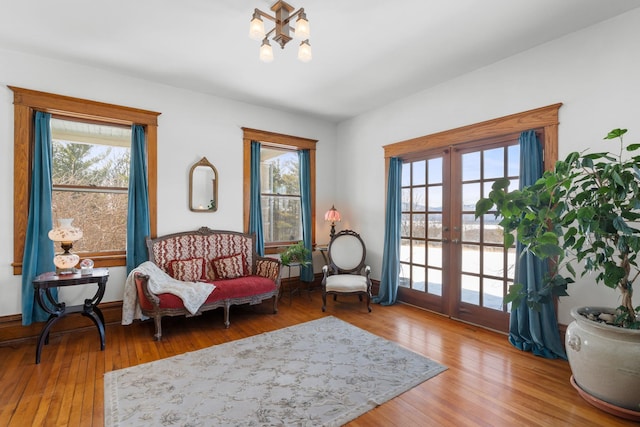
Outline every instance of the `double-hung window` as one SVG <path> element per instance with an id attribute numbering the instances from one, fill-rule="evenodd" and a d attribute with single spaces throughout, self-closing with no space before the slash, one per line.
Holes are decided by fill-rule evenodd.
<path id="1" fill-rule="evenodd" d="M 262 223 L 265 253 L 277 253 L 279 248 L 303 240 L 302 197 L 300 178 L 300 150 L 309 150 L 310 170 L 310 182 L 305 190 L 311 195 L 311 224 L 312 244 L 315 244 L 315 154 L 316 140 L 244 128 L 244 225 L 245 231 L 249 231 L 251 142 L 260 142 L 260 189 L 262 216 Z"/>
<path id="2" fill-rule="evenodd" d="M 264 239 L 265 245 L 293 242 L 302 240 L 302 224 L 299 170 L 299 156 L 297 150 L 266 146 L 261 146 L 261 201 Z"/>
<path id="3" fill-rule="evenodd" d="M 135 124 L 143 126 L 145 134 L 147 158 L 150 230 L 152 238 L 156 233 L 157 189 L 157 116 L 161 113 L 25 89 L 9 86 L 14 93 L 14 261 L 12 265 L 14 274 L 21 274 L 29 209 L 31 172 L 33 167 L 34 119 L 36 110 L 52 114 L 51 126 L 53 155 L 52 168 L 52 217 L 54 221 L 61 218 L 74 218 L 73 224 L 83 229 L 83 238 L 74 244 L 74 250 L 94 260 L 96 267 L 117 266 L 126 266 L 126 226 L 129 156 L 131 141 L 130 128 Z"/>

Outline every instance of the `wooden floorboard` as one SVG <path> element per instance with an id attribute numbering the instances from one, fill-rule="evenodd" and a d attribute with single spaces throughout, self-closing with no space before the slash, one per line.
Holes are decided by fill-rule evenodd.
<path id="1" fill-rule="evenodd" d="M 279 314 L 273 315 L 271 301 L 255 306 L 231 307 L 231 329 L 224 329 L 222 309 L 192 318 L 170 318 L 163 321 L 163 342 L 153 341 L 153 323 L 149 321 L 126 326 L 110 323 L 106 328 L 106 350 L 100 351 L 97 331 L 93 329 L 64 333 L 52 332 L 50 344 L 43 348 L 41 364 L 35 365 L 35 340 L 0 344 L 0 426 L 103 426 L 104 399 L 103 374 L 107 372 L 270 331 L 331 315 L 390 340 L 447 366 L 448 370 L 352 421 L 350 426 L 594 426 L 629 426 L 637 424 L 604 413 L 585 402 L 569 384 L 570 372 L 567 362 L 540 358 L 514 349 L 503 335 L 462 323 L 413 307 L 400 304 L 389 307 L 374 305 L 372 314 L 356 298 L 327 302 L 327 312 L 322 314 L 320 294 L 313 292 L 310 300 L 306 294 L 294 295 L 290 305 L 287 297 L 279 302 Z"/>

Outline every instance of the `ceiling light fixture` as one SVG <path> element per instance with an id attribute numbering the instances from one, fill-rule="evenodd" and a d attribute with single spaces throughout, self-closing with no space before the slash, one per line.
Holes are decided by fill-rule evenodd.
<path id="1" fill-rule="evenodd" d="M 254 11 L 250 26 L 249 37 L 255 40 L 263 40 L 260 49 L 260 59 L 264 62 L 269 62 L 273 61 L 273 51 L 268 39 L 273 34 L 272 40 L 276 41 L 284 50 L 285 45 L 294 38 L 301 40 L 298 52 L 298 59 L 303 62 L 308 62 L 312 59 L 311 48 L 308 38 L 310 33 L 309 24 L 303 7 L 294 12 L 294 7 L 283 1 L 279 0 L 271 8 L 275 16 L 270 15 L 256 8 Z M 263 18 L 269 19 L 275 23 L 275 27 L 265 33 Z M 294 29 L 289 24 L 297 16 Z M 289 34 L 293 30 L 293 37 Z"/>

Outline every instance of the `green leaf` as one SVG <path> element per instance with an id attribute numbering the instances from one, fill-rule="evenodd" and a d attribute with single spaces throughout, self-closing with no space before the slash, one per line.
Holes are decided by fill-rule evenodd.
<path id="1" fill-rule="evenodd" d="M 481 216 L 487 213 L 494 205 L 493 200 L 484 198 L 479 200 L 476 204 L 475 214 L 475 218 L 477 219 Z"/>
<path id="2" fill-rule="evenodd" d="M 542 244 L 538 244 L 532 248 L 532 252 L 537 256 L 542 259 L 558 256 L 564 255 L 564 252 L 562 248 L 555 244 L 549 243 Z"/>
<path id="3" fill-rule="evenodd" d="M 631 234 L 632 230 L 626 223 L 622 217 L 618 216 L 617 217 L 613 219 L 613 225 L 615 229 L 623 233 L 624 234 Z"/>
<path id="4" fill-rule="evenodd" d="M 510 248 L 514 243 L 515 239 L 513 234 L 509 233 L 505 233 L 504 236 L 504 247 L 506 248 Z"/>
<path id="5" fill-rule="evenodd" d="M 620 176 L 616 171 L 612 171 L 611 174 L 611 176 L 615 183 L 619 185 L 620 186 L 625 186 L 625 185 Z"/>
<path id="6" fill-rule="evenodd" d="M 504 299 L 504 304 L 512 303 L 512 307 L 519 307 L 520 303 L 524 298 L 523 284 L 514 284 L 510 286 L 507 294 Z"/>
<path id="7" fill-rule="evenodd" d="M 608 135 L 603 139 L 612 139 L 619 138 L 626 133 L 627 133 L 627 129 L 621 129 L 617 128 L 619 129 L 614 129 L 608 133 Z"/>
<path id="8" fill-rule="evenodd" d="M 590 154 L 585 156 L 581 162 L 581 166 L 592 169 L 594 166 L 593 160 L 594 158 L 598 158 L 601 156 L 597 153 L 593 154 Z"/>
<path id="9" fill-rule="evenodd" d="M 551 232 L 546 232 L 541 236 L 539 238 L 538 243 L 541 244 L 545 244 L 558 245 L 558 237 L 555 233 Z"/>
<path id="10" fill-rule="evenodd" d="M 492 190 L 507 190 L 510 184 L 510 180 L 506 178 L 498 178 L 492 185 Z"/>

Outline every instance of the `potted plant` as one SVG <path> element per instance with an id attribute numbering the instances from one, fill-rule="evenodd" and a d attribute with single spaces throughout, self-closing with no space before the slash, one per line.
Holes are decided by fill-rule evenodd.
<path id="1" fill-rule="evenodd" d="M 282 264 L 286 266 L 293 264 L 298 264 L 304 266 L 310 265 L 311 263 L 310 259 L 311 251 L 307 249 L 304 245 L 303 241 L 300 241 L 287 247 L 280 255 L 280 259 Z"/>
<path id="2" fill-rule="evenodd" d="M 509 180 L 496 180 L 488 197 L 479 201 L 476 206 L 476 218 L 491 211 L 502 217 L 500 224 L 504 229 L 505 247 L 510 247 L 516 239 L 529 251 L 549 263 L 549 272 L 540 291 L 529 291 L 517 283 L 510 287 L 504 303 L 513 302 L 512 307 L 518 307 L 524 299 L 533 310 L 542 303 L 567 294 L 567 285 L 574 282 L 575 275 L 593 273 L 596 282 L 621 292 L 620 306 L 616 308 L 585 307 L 572 310 L 573 321 L 567 329 L 565 344 L 575 383 L 595 401 L 613 405 L 640 417 L 640 308 L 632 305 L 633 285 L 640 274 L 640 153 L 640 143 L 624 146 L 623 139 L 626 129 L 613 129 L 604 140 L 619 140 L 619 148 L 615 152 L 582 153 L 574 152 L 557 162 L 553 170 L 547 172 L 534 184 L 519 190 L 509 191 Z"/>

